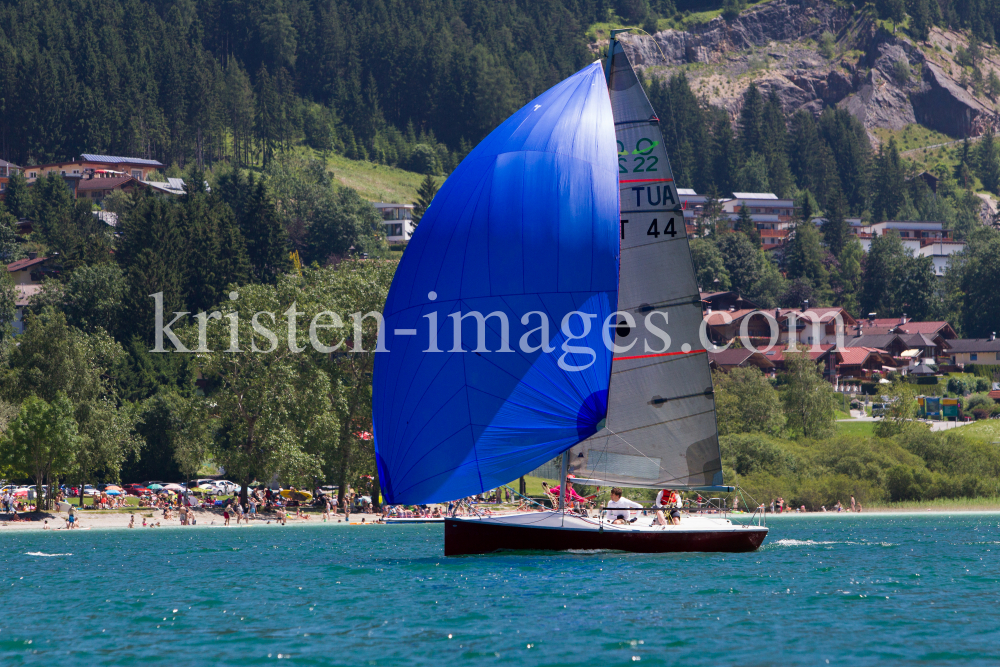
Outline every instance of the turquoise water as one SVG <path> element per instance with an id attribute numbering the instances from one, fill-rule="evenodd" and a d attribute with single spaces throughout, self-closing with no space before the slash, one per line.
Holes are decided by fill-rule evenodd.
<path id="1" fill-rule="evenodd" d="M 639 661 L 656 664 L 701 665 L 987 663 L 1000 663 L 999 514 L 939 514 L 931 516 L 814 516 L 774 519 L 766 545 L 757 553 L 736 555 L 514 554 L 446 559 L 442 555 L 442 526 L 310 526 L 0 533 L 4 559 L 0 579 L 0 665 L 256 665 L 287 658 L 294 665 L 406 664 L 624 665 Z"/>

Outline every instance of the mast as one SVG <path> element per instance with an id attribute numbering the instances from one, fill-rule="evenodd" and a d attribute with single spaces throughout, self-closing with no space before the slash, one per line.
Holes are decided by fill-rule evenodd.
<path id="1" fill-rule="evenodd" d="M 711 373 L 706 351 L 701 341 L 702 308 L 682 211 L 657 117 L 617 36 L 625 30 L 614 30 L 611 37 L 605 68 L 617 140 L 620 201 L 620 270 L 615 345 L 609 389 L 607 418 L 603 429 L 571 449 L 570 470 L 583 482 L 654 488 L 720 488 L 723 483 Z"/>

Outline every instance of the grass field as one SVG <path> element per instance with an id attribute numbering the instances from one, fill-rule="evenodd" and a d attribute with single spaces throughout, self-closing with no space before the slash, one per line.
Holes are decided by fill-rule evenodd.
<path id="1" fill-rule="evenodd" d="M 855 421 L 851 422 L 836 422 L 835 427 L 838 435 L 856 435 L 869 437 L 873 435 L 873 431 L 875 422 L 867 421 Z"/>
<path id="2" fill-rule="evenodd" d="M 981 420 L 971 424 L 961 427 L 957 432 L 964 436 L 978 438 L 987 442 L 1000 444 L 1000 420 L 987 419 L 989 420 Z"/>
<path id="3" fill-rule="evenodd" d="M 911 501 L 889 502 L 870 501 L 869 505 L 865 505 L 865 510 L 891 511 L 981 511 L 1000 510 L 1000 498 L 960 498 L 958 499 L 939 499 L 927 501 Z"/>
<path id="4" fill-rule="evenodd" d="M 332 171 L 337 182 L 357 190 L 362 197 L 371 201 L 381 202 L 410 203 L 416 200 L 417 196 L 416 192 L 425 175 L 385 165 L 364 161 L 351 160 L 341 155 L 331 154 L 325 160 L 328 170 Z M 295 150 L 302 158 L 323 160 L 323 156 L 309 148 L 300 147 Z M 440 186 L 445 177 L 441 176 L 436 178 Z"/>
<path id="5" fill-rule="evenodd" d="M 869 130 L 874 134 L 887 145 L 891 137 L 896 139 L 898 150 L 902 152 L 933 145 L 951 142 L 956 139 L 918 124 L 909 124 L 899 131 L 876 127 Z"/>

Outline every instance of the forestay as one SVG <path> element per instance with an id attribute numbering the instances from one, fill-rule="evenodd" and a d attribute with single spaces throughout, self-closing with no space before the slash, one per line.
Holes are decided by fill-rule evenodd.
<path id="1" fill-rule="evenodd" d="M 702 310 L 680 204 L 658 121 L 627 56 L 618 42 L 611 40 L 608 81 L 617 137 L 621 215 L 619 230 L 621 248 L 618 322 L 606 427 L 571 450 L 569 465 L 575 476 L 623 486 L 682 488 L 716 486 L 723 484 L 710 366 L 699 335 Z"/>

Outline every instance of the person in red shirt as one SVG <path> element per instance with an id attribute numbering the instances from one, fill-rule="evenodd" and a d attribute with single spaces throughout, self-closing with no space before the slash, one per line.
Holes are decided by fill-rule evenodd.
<path id="1" fill-rule="evenodd" d="M 596 494 L 584 497 L 578 494 L 572 485 L 572 480 L 576 477 L 569 473 L 566 478 L 566 488 L 565 499 L 566 503 L 570 504 L 578 511 L 582 510 L 582 506 L 595 497 Z M 554 508 L 557 508 L 561 491 L 561 486 L 548 487 L 546 483 L 542 482 L 546 492 L 550 496 Z"/>

